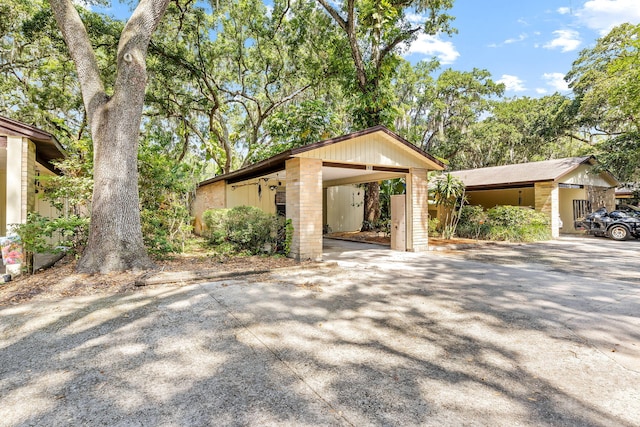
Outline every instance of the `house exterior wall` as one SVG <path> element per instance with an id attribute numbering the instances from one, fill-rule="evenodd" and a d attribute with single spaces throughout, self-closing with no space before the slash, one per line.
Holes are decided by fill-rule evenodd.
<path id="1" fill-rule="evenodd" d="M 589 186 L 603 187 L 607 188 L 616 186 L 615 182 L 608 181 L 602 174 L 596 173 L 592 173 L 593 169 L 593 165 L 583 164 L 559 179 L 557 181 L 561 183 L 582 185 Z"/>
<path id="2" fill-rule="evenodd" d="M 269 214 L 275 214 L 276 210 L 275 199 L 276 191 L 269 190 L 269 182 L 266 182 L 262 179 L 254 179 L 250 180 L 226 185 L 226 195 L 227 207 L 230 208 L 243 205 L 257 207 Z"/>
<path id="3" fill-rule="evenodd" d="M 371 134 L 348 140 L 299 154 L 296 157 L 321 159 L 327 161 L 345 162 L 344 161 L 363 164 L 390 166 L 417 167 L 424 167 L 424 159 L 422 158 L 410 148 L 404 146 L 393 139 L 385 135 L 375 134 Z"/>
<path id="4" fill-rule="evenodd" d="M 35 144 L 27 138 L 7 136 L 6 200 L 6 225 L 12 224 L 23 223 L 26 221 L 28 211 L 32 211 L 35 207 Z"/>
<path id="5" fill-rule="evenodd" d="M 323 196 L 322 177 L 322 159 L 294 158 L 286 161 L 286 185 L 287 189 L 286 210 L 287 218 L 292 220 L 293 234 L 290 256 L 299 260 L 311 259 L 319 261 L 322 257 L 323 205 L 322 200 Z"/>
<path id="6" fill-rule="evenodd" d="M 7 185 L 7 177 L 6 162 L 0 166 L 0 236 L 6 236 L 6 228 L 7 220 L 6 216 L 7 210 L 7 193 L 6 189 Z"/>
<path id="7" fill-rule="evenodd" d="M 563 223 L 563 226 L 561 230 L 562 233 L 571 233 L 578 234 L 583 232 L 575 229 L 574 223 L 573 200 L 587 200 L 587 193 L 586 189 L 559 188 L 559 211 L 560 217 Z"/>
<path id="8" fill-rule="evenodd" d="M 535 183 L 535 209 L 548 215 L 551 221 L 551 233 L 553 238 L 559 237 L 559 220 L 560 216 L 559 207 L 559 190 L 557 182 L 546 181 Z"/>
<path id="9" fill-rule="evenodd" d="M 203 230 L 202 215 L 207 209 L 217 209 L 226 208 L 226 184 L 223 180 L 215 183 L 210 184 L 200 187 L 196 191 L 196 195 L 192 209 L 192 214 L 194 217 L 194 232 L 199 235 L 201 235 Z"/>
<path id="10" fill-rule="evenodd" d="M 357 231 L 361 229 L 364 215 L 364 210 L 363 206 L 364 200 L 364 189 L 354 185 L 331 187 L 326 189 L 326 198 L 325 202 L 326 206 L 326 224 L 332 232 L 346 231 Z"/>
<path id="11" fill-rule="evenodd" d="M 406 225 L 407 229 L 406 238 L 406 242 L 407 250 L 417 252 L 428 251 L 428 220 L 429 218 L 427 169 L 417 168 L 411 168 L 409 173 L 406 178 Z"/>
<path id="12" fill-rule="evenodd" d="M 524 206 L 535 207 L 535 202 L 534 187 L 522 187 L 524 188 L 470 191 L 466 193 L 469 205 L 477 205 L 481 206 L 485 209 L 489 209 L 499 205 Z"/>

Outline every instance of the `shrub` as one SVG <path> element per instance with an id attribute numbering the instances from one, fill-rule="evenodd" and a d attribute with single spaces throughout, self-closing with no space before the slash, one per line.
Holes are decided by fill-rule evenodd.
<path id="1" fill-rule="evenodd" d="M 462 209 L 460 221 L 458 228 L 458 236 L 477 239 L 512 241 L 532 241 L 547 240 L 551 238 L 549 218 L 546 214 L 530 209 L 513 206 L 497 206 L 484 212 L 480 206 L 467 206 Z"/>
<path id="2" fill-rule="evenodd" d="M 203 222 L 205 226 L 205 236 L 212 244 L 224 248 L 229 246 L 232 251 L 256 254 L 262 252 L 281 253 L 288 255 L 293 231 L 290 221 L 286 221 L 284 217 L 267 214 L 258 208 L 247 206 L 240 206 L 230 209 L 224 209 L 208 210 L 203 213 Z"/>
<path id="3" fill-rule="evenodd" d="M 487 214 L 483 210 L 481 206 L 474 206 L 468 205 L 462 207 L 460 213 L 460 218 L 457 230 L 457 235 L 460 237 L 476 239 L 484 238 L 488 235 L 490 227 L 489 227 Z"/>
<path id="4" fill-rule="evenodd" d="M 77 253 L 86 243 L 88 236 L 89 219 L 73 215 L 67 217 L 53 218 L 44 217 L 37 213 L 28 213 L 26 224 L 12 224 L 12 230 L 20 237 L 25 254 L 25 266 L 27 271 L 30 271 L 31 259 L 35 253 L 58 253 L 64 251 L 71 253 Z"/>

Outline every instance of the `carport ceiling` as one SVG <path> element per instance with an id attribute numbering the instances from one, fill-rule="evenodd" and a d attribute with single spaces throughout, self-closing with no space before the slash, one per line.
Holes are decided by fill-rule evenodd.
<path id="1" fill-rule="evenodd" d="M 323 183 L 328 184 L 335 182 L 347 181 L 354 184 L 394 178 L 404 177 L 406 172 L 392 171 L 366 170 L 368 169 L 345 167 L 323 166 L 322 173 Z M 271 180 L 286 180 L 286 170 L 279 171 L 262 177 Z"/>

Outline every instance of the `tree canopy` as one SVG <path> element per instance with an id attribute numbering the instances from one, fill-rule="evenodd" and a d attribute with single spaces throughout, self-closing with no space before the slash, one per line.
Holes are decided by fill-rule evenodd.
<path id="1" fill-rule="evenodd" d="M 114 269 L 148 265 L 141 241 L 152 251 L 175 250 L 190 228 L 188 209 L 195 184 L 203 178 L 237 169 L 291 148 L 382 123 L 448 164 L 450 169 L 474 168 L 595 153 L 601 164 L 624 181 L 640 181 L 640 25 L 623 24 L 580 53 L 566 77 L 573 94 L 504 98 L 504 86 L 495 82 L 487 70 L 442 68 L 436 59 L 410 63 L 401 56 L 419 34 L 452 33 L 451 0 L 426 1 L 300 0 L 199 2 L 192 0 L 143 0 L 132 3 L 132 17 L 125 23 L 66 0 L 0 1 L 0 114 L 37 125 L 54 133 L 70 154 L 58 167 L 67 174 L 54 193 L 71 201 L 75 210 L 99 218 L 103 206 L 121 206 L 120 202 L 99 198 L 100 189 L 126 187 L 127 210 L 107 209 L 101 219 L 92 222 L 94 229 L 88 248 L 100 246 L 113 253 L 125 253 L 121 247 L 94 243 L 100 230 L 143 255 L 135 262 L 113 261 Z M 128 217 L 126 231 L 109 228 L 113 218 Z M 125 167 L 119 179 L 114 177 L 115 164 Z M 87 264 L 87 272 L 103 267 L 95 262 Z M 366 192 L 375 200 L 376 188 L 370 187 Z M 370 212 L 376 213 L 375 203 L 365 203 Z M 97 188 L 92 204 L 86 194 Z M 95 253 L 86 259 L 102 259 Z M 121 153 L 105 161 L 113 153 Z"/>

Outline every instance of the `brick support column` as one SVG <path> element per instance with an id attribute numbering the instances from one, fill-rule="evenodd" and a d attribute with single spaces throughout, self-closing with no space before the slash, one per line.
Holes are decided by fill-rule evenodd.
<path id="1" fill-rule="evenodd" d="M 286 162 L 286 211 L 287 219 L 291 219 L 293 227 L 293 237 L 289 256 L 298 260 L 321 260 L 322 256 L 323 193 L 322 182 L 322 159 L 293 158 Z"/>
<path id="2" fill-rule="evenodd" d="M 428 251 L 428 192 L 427 169 L 411 168 L 409 173 L 406 177 L 406 196 L 407 210 L 406 214 L 407 230 L 407 250 L 417 252 Z"/>
<path id="3" fill-rule="evenodd" d="M 535 184 L 534 188 L 535 194 L 535 209 L 548 215 L 551 221 L 551 233 L 553 238 L 559 238 L 559 222 L 560 218 L 559 209 L 559 191 L 558 184 L 554 182 L 540 182 Z"/>

